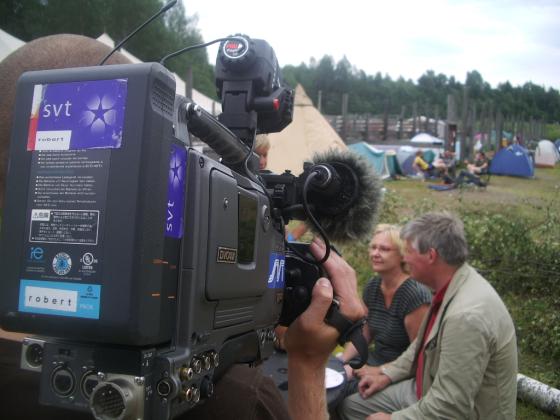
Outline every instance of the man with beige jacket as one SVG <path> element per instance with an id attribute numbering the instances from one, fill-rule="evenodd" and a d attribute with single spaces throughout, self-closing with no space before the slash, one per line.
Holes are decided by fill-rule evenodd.
<path id="1" fill-rule="evenodd" d="M 407 224 L 401 234 L 406 244 L 405 260 L 409 266 L 412 277 L 435 291 L 432 305 L 420 328 L 417 338 L 397 360 L 379 367 L 375 373 L 363 378 L 359 385 L 359 392 L 347 398 L 339 408 L 339 414 L 344 419 L 452 419 L 515 419 L 516 401 L 517 350 L 514 325 L 504 303 L 489 283 L 465 262 L 468 252 L 462 222 L 450 213 L 429 213 Z"/>

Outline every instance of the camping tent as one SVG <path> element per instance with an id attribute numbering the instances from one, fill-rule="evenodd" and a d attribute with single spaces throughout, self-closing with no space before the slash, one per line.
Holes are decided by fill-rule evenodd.
<path id="1" fill-rule="evenodd" d="M 394 149 L 390 149 L 385 151 L 385 155 L 387 167 L 389 171 L 391 177 L 395 177 L 398 175 L 403 175 L 403 173 L 400 167 L 399 163 L 397 159 L 397 153 Z"/>
<path id="2" fill-rule="evenodd" d="M 303 170 L 303 162 L 311 159 L 314 153 L 326 151 L 330 149 L 347 150 L 347 146 L 327 121 L 313 105 L 311 100 L 306 94 L 302 86 L 298 84 L 295 93 L 293 122 L 280 132 L 269 134 L 271 145 L 268 155 L 268 169 L 277 173 L 282 173 L 286 169 L 290 170 L 295 174 L 300 174 Z"/>
<path id="3" fill-rule="evenodd" d="M 491 162 L 490 169 L 491 174 L 516 176 L 525 177 L 532 177 L 534 174 L 534 166 L 532 158 L 529 154 L 528 150 L 516 144 L 512 145 L 502 149 L 497 152 Z"/>
<path id="4" fill-rule="evenodd" d="M 557 149 L 560 154 L 560 139 L 557 139 L 555 142 L 556 149 Z"/>
<path id="5" fill-rule="evenodd" d="M 554 167 L 560 158 L 558 150 L 552 142 L 548 140 L 540 140 L 536 149 L 535 154 L 535 166 L 540 167 Z"/>
<path id="6" fill-rule="evenodd" d="M 404 175 L 415 175 L 416 172 L 413 167 L 413 163 L 415 158 L 416 148 L 409 146 L 403 146 L 398 149 L 397 154 L 397 160 Z"/>
<path id="7" fill-rule="evenodd" d="M 361 142 L 350 145 L 349 148 L 356 153 L 364 157 L 371 163 L 374 168 L 377 175 L 384 179 L 391 176 L 386 159 L 386 155 L 385 151 L 377 149 L 370 145 L 364 142 Z"/>
<path id="8" fill-rule="evenodd" d="M 438 138 L 426 133 L 420 133 L 416 135 L 410 140 L 412 143 L 416 143 L 426 145 L 438 145 L 442 146 L 444 144 L 444 140 Z"/>

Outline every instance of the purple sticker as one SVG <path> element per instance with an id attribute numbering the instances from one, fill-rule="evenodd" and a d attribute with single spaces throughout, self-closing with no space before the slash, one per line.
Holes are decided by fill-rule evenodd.
<path id="1" fill-rule="evenodd" d="M 35 85 L 29 127 L 27 150 L 73 150 L 99 148 L 121 148 L 127 92 L 127 79 L 113 79 L 108 80 L 85 81 L 53 84 Z"/>
<path id="2" fill-rule="evenodd" d="M 183 237 L 183 229 L 184 221 L 183 217 L 185 186 L 186 164 L 186 149 L 176 144 L 171 145 L 170 157 L 168 181 L 168 192 L 167 209 L 165 227 L 165 236 L 179 239 Z"/>

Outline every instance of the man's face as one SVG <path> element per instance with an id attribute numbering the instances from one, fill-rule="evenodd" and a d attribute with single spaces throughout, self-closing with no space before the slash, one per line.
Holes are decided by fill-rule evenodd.
<path id="1" fill-rule="evenodd" d="M 428 285 L 431 283 L 431 263 L 430 251 L 423 254 L 417 251 L 409 241 L 405 241 L 405 251 L 404 260 L 407 264 L 409 268 L 411 276 L 414 279 Z"/>

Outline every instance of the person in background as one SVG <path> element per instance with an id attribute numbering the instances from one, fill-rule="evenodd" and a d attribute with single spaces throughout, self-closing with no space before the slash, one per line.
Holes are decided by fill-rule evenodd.
<path id="1" fill-rule="evenodd" d="M 359 378 L 377 371 L 379 365 L 393 361 L 403 352 L 416 337 L 421 322 L 428 309 L 431 299 L 431 291 L 424 286 L 411 279 L 403 259 L 404 245 L 399 235 L 401 230 L 395 225 L 381 224 L 376 227 L 369 245 L 369 258 L 372 269 L 378 275 L 370 280 L 364 289 L 363 298 L 368 310 L 367 323 L 363 332 L 368 343 L 374 342 L 374 349 L 370 353 L 367 366 L 353 371 L 348 362 L 358 354 L 354 346 L 350 342 L 346 345 L 343 353 L 339 358 L 344 362 L 347 376 L 350 381 L 347 390 L 347 395 L 357 392 Z"/>
<path id="2" fill-rule="evenodd" d="M 447 167 L 443 161 L 439 160 L 433 163 L 428 163 L 424 160 L 423 155 L 423 151 L 419 149 L 416 151 L 414 160 L 413 165 L 416 169 L 424 174 L 424 176 L 431 177 L 438 177 L 446 174 Z"/>
<path id="3" fill-rule="evenodd" d="M 485 173 L 488 169 L 488 163 L 489 165 L 488 159 L 486 155 L 483 151 L 478 151 L 475 156 L 475 160 L 472 164 L 467 161 L 463 162 L 467 165 L 467 171 L 472 174 L 479 175 Z"/>
<path id="4" fill-rule="evenodd" d="M 455 174 L 455 153 L 448 150 L 446 150 L 440 155 L 442 156 L 434 161 L 434 166 L 438 167 L 443 168 L 444 174 L 454 178 Z"/>
<path id="5" fill-rule="evenodd" d="M 503 302 L 491 285 L 466 262 L 468 251 L 463 224 L 456 216 L 446 212 L 426 214 L 408 223 L 401 232 L 401 237 L 405 242 L 405 260 L 414 278 L 435 291 L 430 309 L 419 330 L 417 338 L 399 358 L 392 362 L 382 365 L 378 371 L 363 377 L 359 384 L 359 393 L 344 400 L 340 412 L 342 419 L 394 420 L 405 419 L 514 419 L 516 414 L 517 376 L 517 348 L 514 324 Z"/>
<path id="6" fill-rule="evenodd" d="M 266 134 L 260 134 L 256 136 L 255 143 L 254 151 L 259 155 L 259 170 L 263 170 L 267 169 L 268 155 L 270 148 L 270 140 Z"/>

